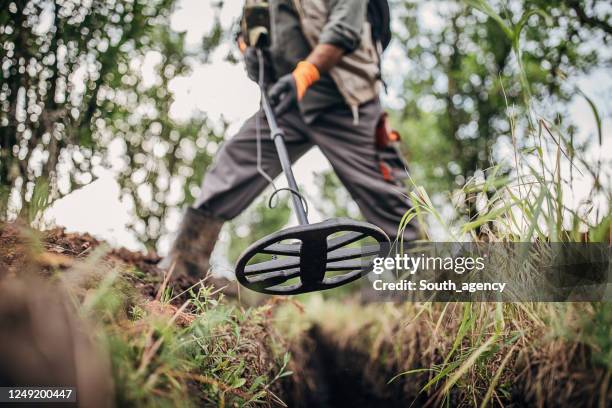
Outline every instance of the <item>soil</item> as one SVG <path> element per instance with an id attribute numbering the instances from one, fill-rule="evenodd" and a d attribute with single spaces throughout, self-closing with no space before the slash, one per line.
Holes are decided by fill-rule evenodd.
<path id="1" fill-rule="evenodd" d="M 48 275 L 54 270 L 62 270 L 70 268 L 76 261 L 84 259 L 104 243 L 87 233 L 69 233 L 63 228 L 56 228 L 41 232 L 35 232 L 19 223 L 0 224 L 0 278 L 34 271 L 38 274 Z M 121 264 L 139 270 L 139 274 L 130 277 L 134 286 L 147 298 L 154 299 L 158 293 L 164 279 L 165 271 L 156 266 L 161 259 L 154 251 L 144 253 L 131 251 L 124 248 L 108 249 L 103 259 L 110 264 Z M 177 296 L 174 302 L 179 305 L 185 301 L 189 295 L 186 291 L 198 282 L 183 276 L 173 276 L 168 285 L 172 286 L 175 294 L 186 292 L 181 296 Z M 210 276 L 204 279 L 206 286 L 210 285 L 220 289 L 220 293 L 232 297 L 236 295 L 236 283 Z"/>
<path id="2" fill-rule="evenodd" d="M 418 408 L 424 404 L 416 397 L 409 398 L 400 387 L 394 385 L 382 388 L 381 383 L 385 383 L 386 373 L 365 373 L 370 370 L 369 356 L 358 350 L 342 348 L 332 341 L 318 326 L 314 326 L 307 332 L 305 338 L 292 350 L 294 375 L 284 383 L 284 393 L 287 397 L 288 406 L 297 408 L 304 407 L 338 408 L 349 407 L 406 407 L 406 401 L 414 401 L 412 406 Z"/>

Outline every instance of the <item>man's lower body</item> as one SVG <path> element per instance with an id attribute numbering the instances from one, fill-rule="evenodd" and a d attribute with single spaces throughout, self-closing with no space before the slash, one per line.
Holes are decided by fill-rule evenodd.
<path id="1" fill-rule="evenodd" d="M 312 124 L 306 124 L 296 108 L 278 118 L 279 126 L 284 130 L 287 149 L 291 160 L 295 161 L 316 144 L 328 159 L 340 180 L 352 196 L 367 221 L 383 229 L 392 240 L 397 237 L 400 220 L 411 208 L 402 176 L 398 176 L 397 163 L 403 162 L 394 149 L 381 150 L 376 144 L 375 131 L 383 109 L 377 100 L 360 106 L 359 122 L 355 124 L 352 112 L 347 108 L 335 109 L 321 113 Z M 247 120 L 236 136 L 224 144 L 204 178 L 200 197 L 188 211 L 170 256 L 176 263 L 180 273 L 186 273 L 195 277 L 203 275 L 208 269 L 209 257 L 223 222 L 234 218 L 249 206 L 270 183 L 257 171 L 257 114 L 259 118 L 261 133 L 261 168 L 273 178 L 280 174 L 281 166 L 263 113 L 259 112 Z M 415 240 L 418 235 L 418 227 L 411 223 L 404 232 L 404 240 Z M 395 167 L 396 171 L 383 171 L 382 166 Z M 407 169 L 400 169 L 407 177 Z"/>

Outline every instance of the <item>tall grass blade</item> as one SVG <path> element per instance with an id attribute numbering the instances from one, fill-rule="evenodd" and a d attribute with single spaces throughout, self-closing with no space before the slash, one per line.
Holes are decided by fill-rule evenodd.
<path id="1" fill-rule="evenodd" d="M 586 100 L 590 107 L 594 115 L 597 127 L 598 135 L 598 140 L 600 147 L 603 141 L 603 137 L 602 124 L 601 117 L 597 108 L 597 107 L 591 98 L 586 95 L 581 89 L 577 89 L 578 93 Z"/>

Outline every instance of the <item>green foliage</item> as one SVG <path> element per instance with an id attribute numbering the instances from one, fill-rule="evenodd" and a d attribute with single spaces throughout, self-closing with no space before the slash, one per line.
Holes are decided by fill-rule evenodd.
<path id="1" fill-rule="evenodd" d="M 608 42 L 611 32 L 607 16 L 596 13 L 597 2 L 575 1 L 554 2 L 531 0 L 509 2 L 475 0 L 447 2 L 438 6 L 430 2 L 397 2 L 392 5 L 395 15 L 402 17 L 396 33 L 397 43 L 402 49 L 409 62 L 400 96 L 403 101 L 403 108 L 395 120 L 405 132 L 404 139 L 411 154 L 410 160 L 418 182 L 434 188 L 433 192 L 448 190 L 454 185 L 463 185 L 475 172 L 497 164 L 503 165 L 502 174 L 510 171 L 513 163 L 496 156 L 496 145 L 499 139 L 512 140 L 511 127 L 506 119 L 511 108 L 516 113 L 524 112 L 531 98 L 551 101 L 547 115 L 560 118 L 565 116 L 564 106 L 555 104 L 554 101 L 566 101 L 576 95 L 575 91 L 565 86 L 567 75 L 578 76 L 606 63 L 607 55 L 590 44 Z M 428 27 L 421 17 L 424 8 L 437 17 L 436 27 Z M 436 150 L 436 165 L 431 165 L 431 156 L 417 153 Z M 574 131 L 571 123 L 562 123 L 569 134 Z M 533 124 L 528 115 L 521 115 L 520 120 Z M 529 144 L 526 140 L 520 140 L 521 148 Z"/>
<path id="2" fill-rule="evenodd" d="M 32 195 L 39 178 L 50 181 L 49 202 L 93 180 L 97 166 L 111 165 L 118 173 L 124 199 L 131 204 L 138 218 L 134 228 L 145 243 L 152 245 L 164 230 L 163 222 L 168 206 L 181 206 L 192 201 L 204 169 L 211 161 L 208 147 L 221 141 L 204 115 L 196 115 L 185 122 L 178 122 L 169 116 L 172 98 L 167 86 L 173 78 L 189 73 L 189 52 L 185 49 L 184 35 L 170 30 L 170 18 L 176 0 L 108 0 L 91 2 L 43 0 L 0 2 L 0 98 L 0 185 L 11 194 L 17 207 L 12 210 L 5 203 L 0 218 L 4 219 L 28 212 L 28 205 L 39 206 Z M 222 41 L 218 33 L 212 33 L 199 56 L 204 57 Z M 142 69 L 145 60 L 154 61 L 153 74 L 146 78 Z M 109 164 L 107 151 L 112 146 L 117 157 Z M 8 194 L 3 194 L 3 202 L 8 202 Z"/>
<path id="3" fill-rule="evenodd" d="M 430 112 L 421 112 L 418 117 L 405 117 L 400 120 L 398 112 L 394 112 L 390 119 L 396 124 L 396 128 L 402 136 L 404 144 L 405 156 L 409 164 L 409 172 L 412 179 L 425 186 L 426 190 L 436 192 L 449 190 L 450 182 L 447 175 L 448 168 L 454 168 L 456 158 L 453 155 L 453 141 L 438 130 L 438 116 Z M 456 174 L 455 181 L 460 184 L 465 180 L 462 174 Z"/>
<path id="4" fill-rule="evenodd" d="M 38 177 L 49 183 L 48 203 L 93 180 L 98 166 L 111 164 L 121 185 L 123 197 L 137 216 L 133 226 L 141 240 L 151 247 L 164 231 L 168 209 L 190 204 L 225 130 L 213 125 L 203 113 L 177 123 L 169 114 L 173 102 L 168 86 L 172 79 L 189 73 L 191 59 L 207 62 L 212 51 L 229 37 L 217 19 L 197 50 L 186 50 L 184 34 L 171 31 L 169 22 L 176 0 L 100 1 L 89 3 L 74 1 L 1 1 L 0 6 L 0 43 L 5 51 L 0 58 L 0 218 L 31 214 Z M 392 76 L 391 84 L 400 84 L 403 107 L 392 116 L 403 133 L 414 179 L 435 193 L 463 185 L 475 171 L 488 168 L 493 162 L 501 165 L 500 174 L 509 173 L 513 163 L 495 156 L 497 142 L 513 138 L 506 111 L 525 109 L 531 95 L 537 99 L 546 95 L 563 102 L 577 93 L 565 86 L 566 78 L 584 73 L 606 61 L 605 55 L 590 43 L 608 42 L 610 33 L 609 14 L 589 2 L 574 0 L 556 2 L 525 0 L 510 2 L 473 0 L 445 2 L 443 7 L 431 2 L 393 2 L 396 44 L 410 68 Z M 326 175 L 322 181 L 323 199 L 320 206 L 325 214 L 346 214 L 346 193 L 338 194 L 338 182 Z M 419 16 L 425 6 L 440 17 L 437 28 L 427 27 Z M 144 61 L 155 61 L 151 75 L 146 80 L 141 69 Z M 570 136 L 575 132 L 570 123 L 559 123 Z M 114 163 L 108 163 L 108 147 L 115 153 Z M 527 141 L 519 140 L 519 149 L 533 147 Z M 595 111 L 602 141 L 600 113 Z M 562 118 L 564 108 L 551 108 Z M 14 206 L 7 206 L 10 195 Z"/>
<path id="5" fill-rule="evenodd" d="M 549 323 L 551 327 L 551 337 L 565 339 L 563 340 L 584 344 L 589 346 L 591 350 L 589 357 L 593 363 L 612 369 L 612 309 L 606 301 L 599 303 L 582 304 L 583 313 L 576 313 L 576 310 L 567 304 L 557 305 L 555 316 L 551 316 Z M 566 322 L 572 322 L 569 326 Z"/>
<path id="6" fill-rule="evenodd" d="M 606 303 L 596 303 L 592 305 L 592 315 L 587 319 L 584 315 L 580 322 L 582 332 L 572 340 L 579 340 L 592 347 L 593 353 L 592 357 L 595 363 L 608 367 L 612 367 L 612 308 Z"/>
<path id="7" fill-rule="evenodd" d="M 41 216 L 45 209 L 49 206 L 50 202 L 50 188 L 49 184 L 47 180 L 43 178 L 39 178 L 35 182 L 28 207 L 27 221 L 32 225 Z"/>

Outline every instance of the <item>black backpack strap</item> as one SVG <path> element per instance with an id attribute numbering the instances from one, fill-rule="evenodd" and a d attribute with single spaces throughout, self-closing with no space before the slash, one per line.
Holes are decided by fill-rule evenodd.
<path id="1" fill-rule="evenodd" d="M 372 36 L 375 42 L 380 43 L 382 50 L 379 50 L 380 53 L 386 49 L 390 42 L 392 35 L 390 25 L 390 8 L 387 0 L 369 0 L 367 8 L 367 16 L 372 28 Z"/>

